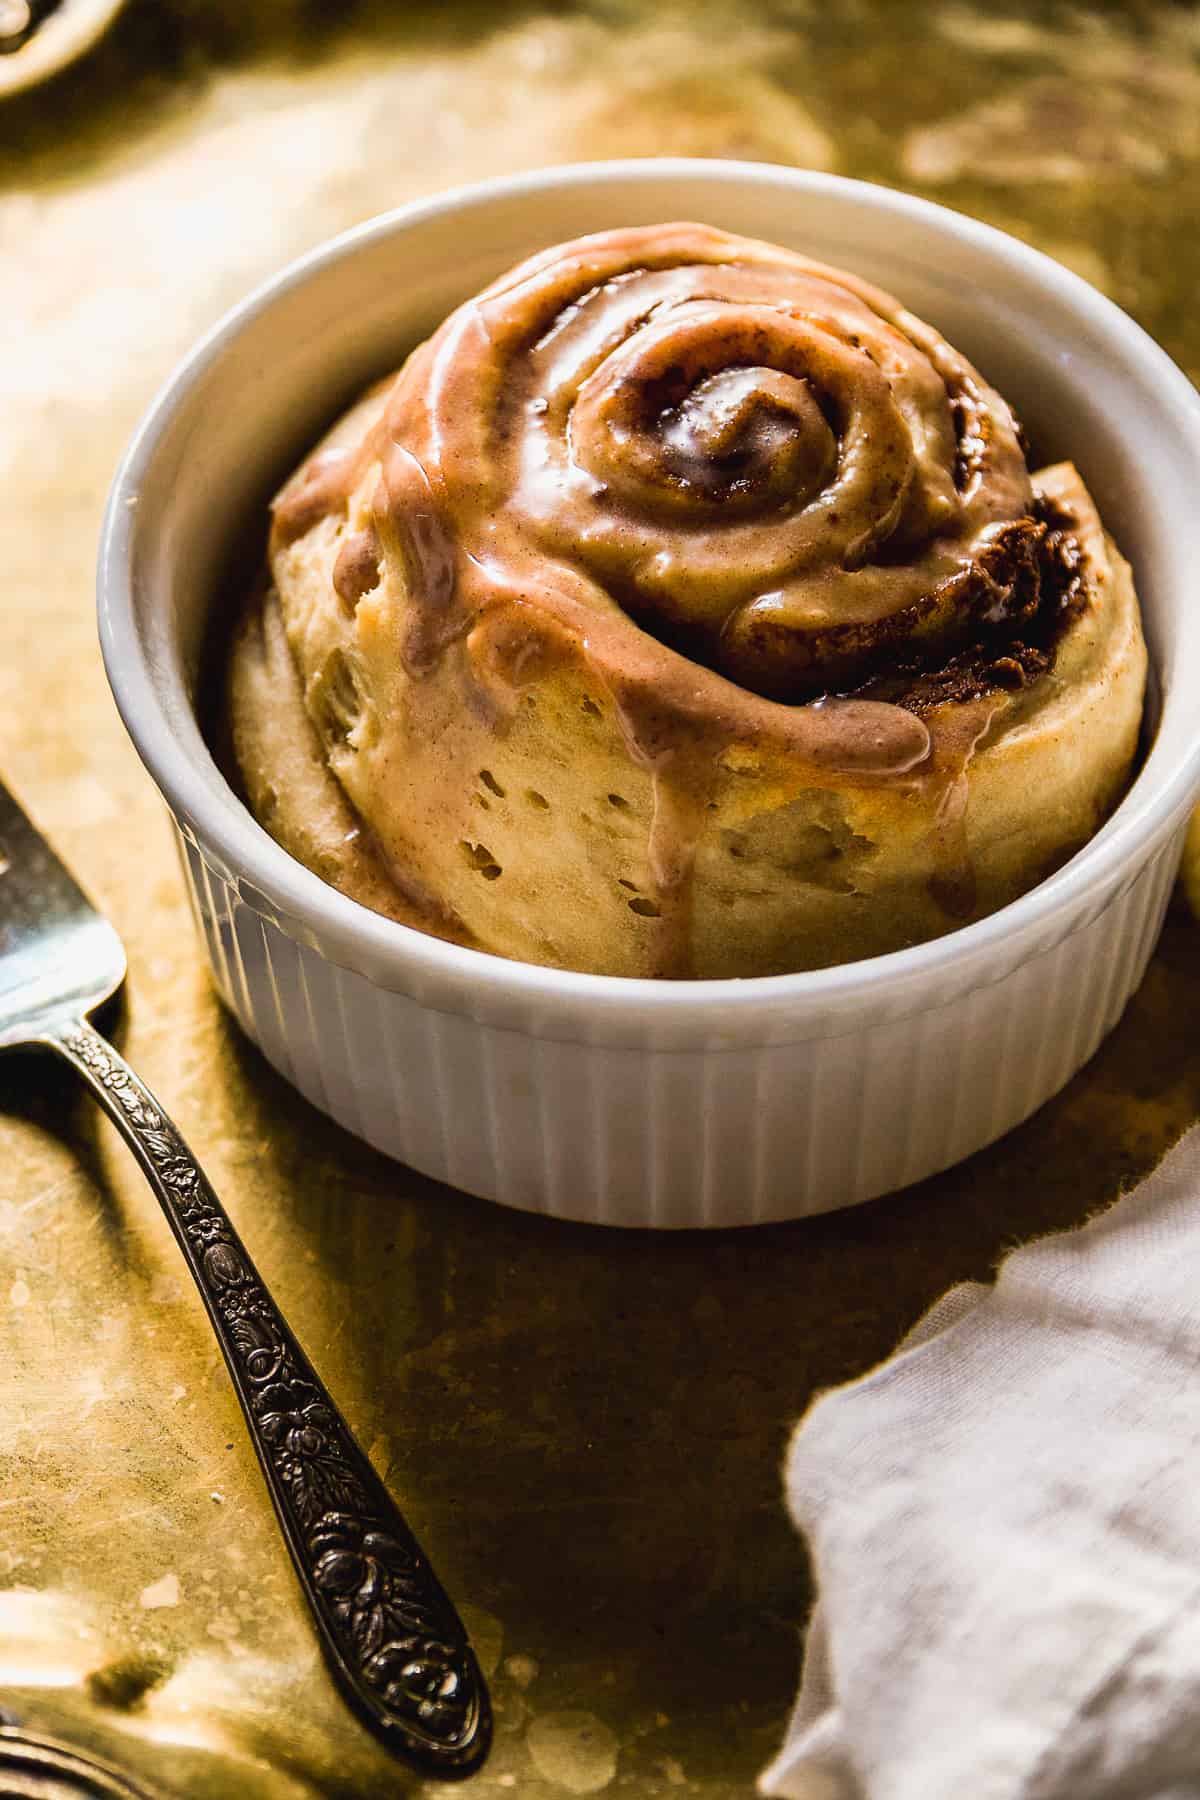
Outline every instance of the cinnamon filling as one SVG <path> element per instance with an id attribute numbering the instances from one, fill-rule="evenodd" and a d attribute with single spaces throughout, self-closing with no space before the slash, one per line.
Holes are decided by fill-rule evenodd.
<path id="1" fill-rule="evenodd" d="M 1088 605 L 1082 554 L 1071 517 L 1051 502 L 1038 499 L 1033 516 L 1003 527 L 967 579 L 962 611 L 969 628 L 969 641 L 948 656 L 909 654 L 889 657 L 887 665 L 849 692 L 857 699 L 881 700 L 921 715 L 944 703 L 977 700 L 990 693 L 1021 690 L 1053 668 L 1061 635 Z"/>

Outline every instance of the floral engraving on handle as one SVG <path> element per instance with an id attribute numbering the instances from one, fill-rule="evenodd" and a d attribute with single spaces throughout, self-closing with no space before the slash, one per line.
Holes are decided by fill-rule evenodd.
<path id="1" fill-rule="evenodd" d="M 182 1139 L 122 1062 L 89 1028 L 64 1033 L 62 1044 L 112 1096 L 148 1156 L 186 1242 L 193 1269 L 223 1329 L 293 1551 L 328 1635 L 355 1686 L 377 1715 L 386 1710 L 415 1748 L 459 1752 L 466 1764 L 487 1739 L 486 1701 L 472 1652 L 419 1547 L 393 1506 L 371 1497 L 358 1464 L 360 1454 L 269 1296 L 252 1271 L 235 1233 Z"/>

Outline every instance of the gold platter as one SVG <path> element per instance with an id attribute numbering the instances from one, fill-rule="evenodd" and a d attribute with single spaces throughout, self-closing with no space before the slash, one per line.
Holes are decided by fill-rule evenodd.
<path id="1" fill-rule="evenodd" d="M 1200 937 L 1179 907 L 1128 1017 L 1086 1071 L 1027 1126 L 960 1169 L 860 1212 L 743 1233 L 664 1238 L 600 1232 L 508 1213 L 430 1184 L 342 1135 L 275 1077 L 222 1013 L 203 972 L 159 804 L 115 718 L 95 646 L 91 568 L 104 495 L 122 443 L 176 358 L 227 306 L 293 254 L 369 214 L 456 181 L 576 157 L 687 152 L 797 162 L 910 187 L 1014 230 L 1074 266 L 1135 313 L 1193 375 L 1200 371 L 1200 235 L 1183 230 L 1200 163 L 1200 28 L 1189 10 L 1166 5 L 992 8 L 860 0 L 839 7 L 648 4 L 383 6 L 164 2 L 130 6 L 86 59 L 42 89 L 0 103 L 0 232 L 8 354 L 0 434 L 0 766 L 127 940 L 132 980 L 118 1042 L 177 1116 L 297 1330 L 468 1616 L 494 1685 L 497 1749 L 468 1791 L 486 1797 L 745 1795 L 778 1740 L 794 1690 L 807 1593 L 804 1558 L 783 1511 L 778 1468 L 787 1432 L 813 1391 L 870 1366 L 954 1279 L 984 1276 L 1014 1240 L 1078 1221 L 1138 1175 L 1200 1111 Z M 286 1800 L 417 1792 L 348 1715 L 325 1677 L 211 1336 L 142 1178 L 88 1103 L 48 1061 L 0 1062 L 0 1706 L 31 1729 L 106 1758 L 131 1780 L 188 1800 Z"/>

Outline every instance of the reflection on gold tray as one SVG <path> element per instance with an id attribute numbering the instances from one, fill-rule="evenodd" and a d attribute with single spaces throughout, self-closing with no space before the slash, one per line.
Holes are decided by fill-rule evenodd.
<path id="1" fill-rule="evenodd" d="M 0 100 L 45 82 L 78 59 L 83 58 L 110 25 L 127 0 L 55 0 L 54 5 L 36 5 L 33 0 L 0 0 Z"/>

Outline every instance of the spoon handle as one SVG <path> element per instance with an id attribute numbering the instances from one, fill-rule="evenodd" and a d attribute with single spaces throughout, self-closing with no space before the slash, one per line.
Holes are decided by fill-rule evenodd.
<path id="1" fill-rule="evenodd" d="M 461 1776 L 478 1768 L 490 1748 L 491 1718 L 486 1686 L 463 1625 L 405 1520 L 357 1443 L 278 1309 L 195 1158 L 157 1100 L 107 1041 L 88 1024 L 74 1018 L 48 1028 L 42 1041 L 72 1064 L 120 1130 L 150 1180 L 203 1298 L 231 1375 L 284 1535 L 328 1659 L 345 1693 L 367 1725 L 428 1775 Z"/>

